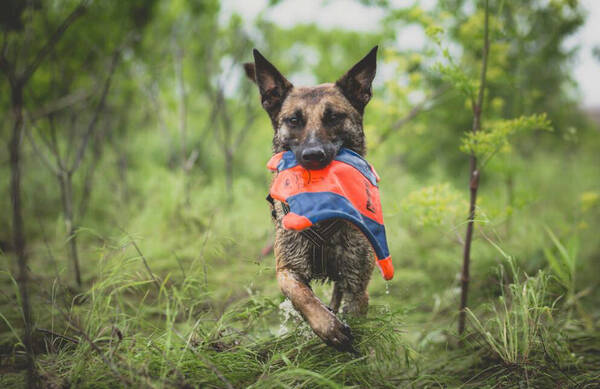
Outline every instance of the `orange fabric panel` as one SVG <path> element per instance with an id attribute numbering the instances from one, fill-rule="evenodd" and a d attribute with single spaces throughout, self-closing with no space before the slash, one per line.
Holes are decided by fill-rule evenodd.
<path id="1" fill-rule="evenodd" d="M 278 178 L 274 182 L 270 192 L 273 198 L 283 202 L 292 195 L 303 192 L 332 192 L 347 198 L 357 209 L 361 213 L 383 225 L 383 217 L 379 201 L 373 201 L 374 198 L 379 198 L 378 188 L 374 186 L 356 169 L 342 162 L 334 160 L 325 168 L 318 170 L 307 170 L 300 165 L 278 172 Z M 272 165 L 273 158 L 268 165 Z"/>

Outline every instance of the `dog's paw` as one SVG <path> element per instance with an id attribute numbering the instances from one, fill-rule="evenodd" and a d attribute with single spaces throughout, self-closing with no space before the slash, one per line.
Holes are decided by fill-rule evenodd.
<path id="1" fill-rule="evenodd" d="M 353 339 L 350 327 L 343 323 L 330 311 L 326 309 L 323 316 L 317 325 L 313 326 L 314 332 L 328 345 L 333 347 L 339 351 L 346 352 L 356 352 L 352 345 Z"/>

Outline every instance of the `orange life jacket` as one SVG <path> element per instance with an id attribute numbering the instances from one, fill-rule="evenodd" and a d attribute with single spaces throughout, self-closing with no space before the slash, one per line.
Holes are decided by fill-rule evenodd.
<path id="1" fill-rule="evenodd" d="M 368 239 L 374 249 L 376 262 L 385 280 L 391 280 L 394 272 L 386 238 L 378 186 L 379 178 L 372 166 L 358 154 L 343 147 L 330 164 L 319 170 L 307 170 L 297 162 L 293 153 L 289 151 L 278 153 L 271 158 L 267 165 L 269 169 L 278 173 L 270 189 L 270 197 L 288 204 L 290 211 L 283 218 L 282 222 L 285 229 L 301 231 L 320 221 L 336 218 L 347 220 L 359 228 Z"/>

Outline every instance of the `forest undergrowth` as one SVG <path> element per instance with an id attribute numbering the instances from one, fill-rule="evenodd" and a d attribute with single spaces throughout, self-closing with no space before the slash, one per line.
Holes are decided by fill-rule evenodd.
<path id="1" fill-rule="evenodd" d="M 370 30 L 325 26 L 311 20 L 285 27 L 268 15 L 295 2 L 271 1 L 251 16 L 238 3 L 214 0 L 140 1 L 0 1 L 0 112 L 4 113 L 0 133 L 0 387 L 109 388 L 121 387 L 180 388 L 397 388 L 600 388 L 600 133 L 574 79 L 578 31 L 586 22 L 588 11 L 579 1 L 503 1 L 441 0 L 430 2 L 357 1 L 353 5 L 381 16 Z M 395 269 L 394 279 L 386 283 L 376 270 L 369 285 L 370 305 L 367 317 L 339 316 L 353 329 L 355 353 L 338 353 L 317 338 L 278 290 L 272 249 L 274 230 L 265 196 L 272 178 L 265 165 L 272 154 L 273 123 L 263 109 L 266 96 L 279 103 L 280 92 L 255 86 L 244 73 L 261 82 L 246 65 L 259 49 L 293 85 L 336 81 L 371 50 L 377 63 L 359 100 L 368 161 L 377 169 L 387 238 Z M 323 131 L 334 138 L 342 128 L 356 136 L 356 124 L 331 127 L 323 113 Z M 331 296 L 332 284 L 315 282 L 310 286 L 326 303 Z"/>
<path id="2" fill-rule="evenodd" d="M 68 268 L 61 263 L 61 245 L 43 238 L 34 249 L 41 260 L 33 269 L 32 293 L 34 297 L 36 366 L 45 387 L 108 387 L 131 386 L 160 387 L 552 387 L 594 387 L 600 378 L 600 337 L 595 329 L 599 313 L 586 303 L 585 295 L 568 289 L 577 268 L 575 247 L 567 248 L 553 234 L 545 251 L 553 266 L 527 274 L 518 261 L 492 241 L 482 240 L 496 262 L 488 278 L 478 282 L 465 336 L 459 338 L 455 329 L 459 282 L 446 274 L 435 259 L 439 274 L 427 274 L 427 261 L 412 263 L 402 254 L 396 255 L 396 278 L 387 284 L 375 273 L 370 288 L 371 304 L 367 318 L 342 317 L 352 327 L 357 354 L 340 353 L 321 343 L 277 290 L 272 256 L 262 257 L 257 249 L 270 235 L 270 226 L 244 233 L 243 225 L 258 215 L 226 215 L 222 210 L 200 222 L 174 205 L 177 228 L 163 239 L 152 239 L 123 230 L 118 237 L 107 237 L 96 231 L 81 229 L 79 233 L 86 246 L 83 289 L 73 286 Z M 24 356 L 18 327 L 22 314 L 19 308 L 17 283 L 8 269 L 2 272 L 2 319 L 7 330 L 2 334 L 2 386 L 9 387 L 23 381 Z M 151 212 L 138 214 L 130 223 L 153 231 Z M 314 289 L 326 302 L 332 285 L 315 283 Z M 238 240 L 223 233 L 240 228 Z M 437 281 L 446 279 L 446 287 Z"/>

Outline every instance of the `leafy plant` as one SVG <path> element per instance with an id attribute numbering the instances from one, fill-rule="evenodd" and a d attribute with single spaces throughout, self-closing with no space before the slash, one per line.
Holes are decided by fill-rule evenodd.
<path id="1" fill-rule="evenodd" d="M 477 132 L 467 132 L 462 139 L 461 150 L 466 153 L 475 155 L 480 161 L 480 169 L 487 164 L 487 162 L 499 152 L 509 152 L 511 147 L 509 140 L 511 136 L 520 133 L 537 130 L 552 130 L 551 124 L 545 113 L 530 115 L 508 120 L 491 120 Z"/>
<path id="2" fill-rule="evenodd" d="M 419 226 L 439 226 L 447 223 L 449 218 L 453 220 L 458 213 L 459 209 L 463 204 L 460 194 L 447 182 L 442 184 L 437 184 L 421 188 L 411 192 L 401 204 L 403 211 L 411 216 Z"/>

